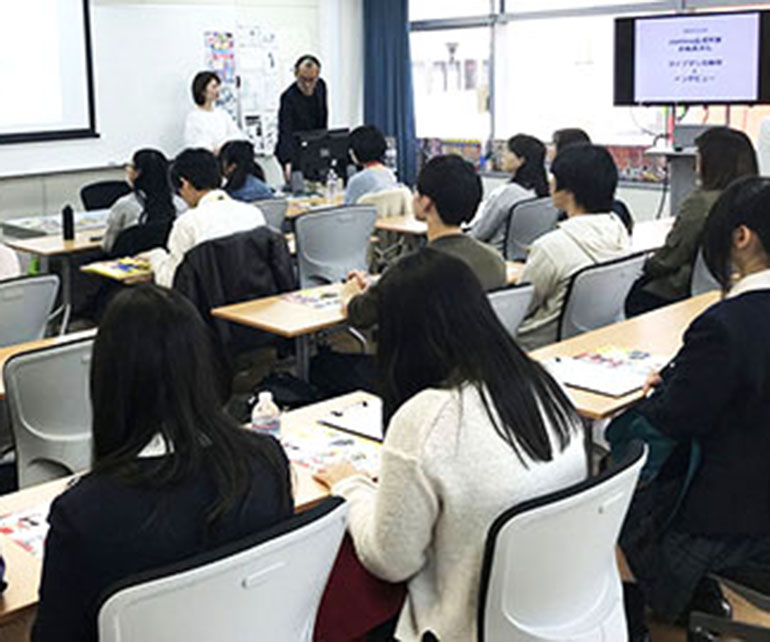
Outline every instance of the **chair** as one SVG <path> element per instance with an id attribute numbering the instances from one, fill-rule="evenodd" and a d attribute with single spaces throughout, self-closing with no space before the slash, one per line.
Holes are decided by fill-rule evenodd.
<path id="1" fill-rule="evenodd" d="M 635 280 L 641 275 L 646 253 L 641 252 L 617 259 L 588 266 L 578 271 L 571 277 L 559 321 L 558 339 L 561 340 L 622 320 L 625 300 Z"/>
<path id="2" fill-rule="evenodd" d="M 59 288 L 59 277 L 53 273 L 39 276 L 23 277 L 0 281 L 0 347 L 36 340 L 44 336 L 46 326 L 54 306 Z"/>
<path id="3" fill-rule="evenodd" d="M 690 291 L 691 296 L 694 296 L 715 290 L 720 290 L 721 286 L 709 269 L 704 260 L 702 248 L 698 250 L 691 274 Z"/>
<path id="4" fill-rule="evenodd" d="M 527 313 L 534 294 L 534 286 L 530 284 L 521 284 L 488 293 L 489 300 L 499 319 L 508 332 L 515 337 L 519 326 Z"/>
<path id="5" fill-rule="evenodd" d="M 120 198 L 125 195 L 129 194 L 132 190 L 131 186 L 125 181 L 112 181 L 101 181 L 90 184 L 83 187 L 80 192 L 80 197 L 84 206 L 87 211 L 103 209 L 108 209 Z"/>
<path id="6" fill-rule="evenodd" d="M 370 239 L 375 227 L 376 211 L 373 206 L 354 206 L 338 208 L 303 215 L 296 220 L 296 251 L 298 263 L 300 287 L 305 288 L 344 280 L 350 270 L 367 270 L 367 251 Z"/>
<path id="7" fill-rule="evenodd" d="M 90 468 L 91 462 L 91 411 L 89 389 L 89 373 L 93 340 L 89 338 L 16 355 L 6 362 L 3 372 L 11 430 L 15 443 L 19 488 L 38 484 Z"/>
<path id="8" fill-rule="evenodd" d="M 365 194 L 358 199 L 356 205 L 370 205 L 375 207 L 377 211 L 377 218 L 385 218 L 399 216 L 413 216 L 413 196 L 411 190 L 407 187 L 402 185 L 393 189 L 386 190 Z"/>
<path id="9" fill-rule="evenodd" d="M 110 257 L 119 258 L 133 255 L 158 247 L 165 247 L 174 221 L 170 220 L 157 223 L 147 223 L 130 226 L 119 233 L 110 252 Z"/>
<path id="10" fill-rule="evenodd" d="M 621 642 L 627 639 L 621 582 L 615 555 L 615 545 L 641 470 L 647 457 L 647 448 L 635 441 L 620 462 L 603 473 L 571 487 L 525 502 L 506 511 L 495 520 L 488 533 L 482 568 L 478 614 L 478 642 Z"/>
<path id="11" fill-rule="evenodd" d="M 505 259 L 513 261 L 525 261 L 531 244 L 539 237 L 555 228 L 558 220 L 559 213 L 549 197 L 544 197 L 517 202 L 511 209 L 505 241 Z"/>
<path id="12" fill-rule="evenodd" d="M 266 220 L 267 225 L 277 230 L 281 231 L 285 220 L 288 207 L 288 199 L 266 199 L 253 202 L 252 204 L 259 208 Z"/>
<path id="13" fill-rule="evenodd" d="M 249 642 L 260 640 L 279 642 L 311 642 L 317 610 L 345 530 L 348 507 L 341 498 L 329 498 L 316 507 L 296 515 L 273 528 L 248 539 L 173 566 L 130 578 L 113 589 L 98 611 L 99 642 L 125 642 L 131 640 L 164 640 Z"/>

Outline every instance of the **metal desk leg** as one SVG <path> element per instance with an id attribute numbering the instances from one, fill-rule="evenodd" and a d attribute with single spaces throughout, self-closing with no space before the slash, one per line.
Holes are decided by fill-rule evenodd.
<path id="1" fill-rule="evenodd" d="M 72 311 L 71 273 L 71 267 L 70 256 L 66 254 L 62 256 L 62 301 L 63 313 L 60 331 L 60 335 L 65 335 Z"/>
<path id="2" fill-rule="evenodd" d="M 297 376 L 304 381 L 309 381 L 310 353 L 310 335 L 306 334 L 296 338 L 297 373 Z"/>

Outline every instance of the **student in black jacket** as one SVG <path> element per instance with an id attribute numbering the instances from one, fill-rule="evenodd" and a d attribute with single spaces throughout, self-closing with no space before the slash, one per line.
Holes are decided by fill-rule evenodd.
<path id="1" fill-rule="evenodd" d="M 38 611 L 32 641 L 80 642 L 97 641 L 97 615 L 106 590 L 115 583 L 137 573 L 170 564 L 251 535 L 288 517 L 293 512 L 288 462 L 279 444 L 273 438 L 246 432 L 223 412 L 214 392 L 211 353 L 205 326 L 191 304 L 179 293 L 144 284 L 118 294 L 106 312 L 95 341 L 91 369 L 91 393 L 93 412 L 93 470 L 53 502 L 49 517 L 50 529 L 46 543 Z"/>
<path id="2" fill-rule="evenodd" d="M 707 219 L 703 244 L 706 263 L 722 284 L 726 296 L 698 317 L 685 332 L 683 347 L 661 374 L 650 379 L 653 394 L 636 408 L 655 429 L 675 440 L 675 448 L 653 482 L 637 492 L 625 524 L 620 543 L 647 604 L 663 619 L 682 621 L 693 608 L 726 616 L 730 612 L 715 582 L 705 578 L 709 572 L 737 568 L 757 570 L 770 578 L 770 333 L 770 179 L 753 177 L 737 180 L 718 198 Z M 697 464 L 692 475 L 686 473 L 691 461 Z M 693 452 L 700 452 L 700 460 L 690 458 Z"/>

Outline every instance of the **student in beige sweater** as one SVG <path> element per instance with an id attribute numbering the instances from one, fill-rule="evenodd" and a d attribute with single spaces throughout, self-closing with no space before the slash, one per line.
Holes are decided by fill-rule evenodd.
<path id="1" fill-rule="evenodd" d="M 350 503 L 349 528 L 359 559 L 370 572 L 388 581 L 408 583 L 408 594 L 397 624 L 396 639 L 407 642 L 438 638 L 441 642 L 476 640 L 476 615 L 482 559 L 488 528 L 502 511 L 526 500 L 584 480 L 586 464 L 579 419 L 562 390 L 540 365 L 530 360 L 516 345 L 496 317 L 477 278 L 465 262 L 429 247 L 399 261 L 386 272 L 379 284 L 380 334 L 378 353 L 387 429 L 377 483 L 346 464 L 338 465 L 322 473 L 321 479 Z"/>
<path id="2" fill-rule="evenodd" d="M 553 181 L 551 186 L 553 203 L 557 208 L 566 212 L 568 219 L 560 223 L 556 229 L 540 237 L 533 244 L 518 282 L 534 284 L 535 291 L 528 315 L 519 328 L 517 339 L 524 349 L 533 349 L 556 341 L 559 318 L 571 277 L 583 267 L 624 256 L 630 252 L 630 239 L 625 226 L 612 209 L 619 174 L 610 153 L 603 147 L 591 145 L 574 145 L 566 148 L 557 156 L 552 166 Z"/>

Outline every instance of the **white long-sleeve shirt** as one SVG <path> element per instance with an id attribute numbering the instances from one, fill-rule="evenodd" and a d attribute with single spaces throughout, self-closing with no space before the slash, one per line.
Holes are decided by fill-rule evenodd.
<path id="1" fill-rule="evenodd" d="M 207 110 L 197 107 L 188 114 L 185 124 L 184 143 L 186 148 L 203 148 L 216 153 L 223 144 L 231 140 L 240 140 L 245 138 L 243 133 L 225 110 L 218 108 Z"/>
<path id="2" fill-rule="evenodd" d="M 359 559 L 368 570 L 380 578 L 395 582 L 408 580 L 408 595 L 399 619 L 395 637 L 405 642 L 417 642 L 430 630 L 443 642 L 465 642 L 476 639 L 476 617 L 481 567 L 487 531 L 499 513 L 523 501 L 581 481 L 586 475 L 585 450 L 577 426 L 566 449 L 560 452 L 554 434 L 551 439 L 554 455 L 551 462 L 531 462 L 526 469 L 511 448 L 495 431 L 476 388 L 468 385 L 452 390 L 427 389 L 405 402 L 392 418 L 383 444 L 379 479 L 377 483 L 359 474 L 336 483 L 332 491 L 350 502 L 348 526 Z"/>
<path id="3" fill-rule="evenodd" d="M 20 263 L 17 255 L 15 251 L 8 247 L 0 244 L 0 280 L 16 277 L 21 274 Z"/>
<path id="4" fill-rule="evenodd" d="M 249 230 L 265 224 L 264 216 L 256 206 L 233 200 L 223 190 L 213 190 L 202 197 L 197 206 L 178 216 L 173 225 L 168 240 L 168 251 L 161 248 L 150 250 L 147 254 L 157 285 L 172 287 L 175 272 L 189 250 L 200 244 L 210 240 Z"/>

